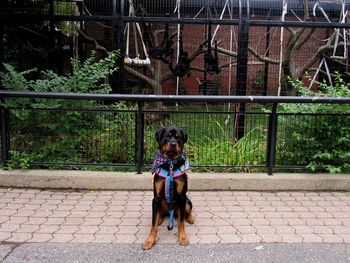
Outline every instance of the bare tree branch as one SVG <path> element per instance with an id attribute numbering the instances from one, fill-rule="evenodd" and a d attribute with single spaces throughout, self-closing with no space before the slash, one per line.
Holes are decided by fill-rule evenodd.
<path id="1" fill-rule="evenodd" d="M 154 87 L 156 83 L 156 80 L 153 79 L 148 77 L 140 72 L 128 66 L 124 66 L 124 69 L 131 74 L 136 77 L 144 81 L 151 86 Z"/>
<path id="2" fill-rule="evenodd" d="M 260 54 L 257 50 L 251 47 L 248 47 L 248 49 L 257 59 L 261 61 L 266 62 L 273 64 L 279 64 L 279 60 L 273 59 Z"/>
<path id="3" fill-rule="evenodd" d="M 88 41 L 94 44 L 95 45 L 95 49 L 99 51 L 101 51 L 107 55 L 109 55 L 112 53 L 110 52 L 104 47 L 99 44 L 96 39 L 93 38 L 88 36 L 87 34 L 77 27 L 74 29 L 76 29 L 78 33 L 82 36 Z"/>

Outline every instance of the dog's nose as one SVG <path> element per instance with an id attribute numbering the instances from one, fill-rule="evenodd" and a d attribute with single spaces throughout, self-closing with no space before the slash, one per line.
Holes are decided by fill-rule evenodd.
<path id="1" fill-rule="evenodd" d="M 170 142 L 170 146 L 175 147 L 177 146 L 177 141 L 173 138 L 171 138 Z"/>
<path id="2" fill-rule="evenodd" d="M 175 141 L 171 141 L 170 144 L 171 146 L 175 147 L 177 144 L 177 142 Z"/>

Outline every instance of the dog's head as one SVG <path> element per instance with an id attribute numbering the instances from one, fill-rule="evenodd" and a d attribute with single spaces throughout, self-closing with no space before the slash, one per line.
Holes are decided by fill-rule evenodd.
<path id="1" fill-rule="evenodd" d="M 184 144 L 187 140 L 187 134 L 181 129 L 177 127 L 173 126 L 168 126 L 170 127 L 163 127 L 157 130 L 155 136 L 155 138 L 159 145 L 159 147 L 163 154 L 163 157 L 167 159 L 172 160 L 177 159 L 180 155 L 182 153 Z"/>

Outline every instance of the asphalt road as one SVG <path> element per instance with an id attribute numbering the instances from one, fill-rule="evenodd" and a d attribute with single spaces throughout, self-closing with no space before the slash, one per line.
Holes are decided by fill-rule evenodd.
<path id="1" fill-rule="evenodd" d="M 64 244 L 42 243 L 0 244 L 0 261 L 5 263 L 38 262 L 43 263 L 48 262 L 52 263 L 56 262 L 73 263 L 104 262 L 102 263 L 115 262 L 125 262 L 129 263 L 136 262 L 178 262 L 203 263 L 208 262 L 212 263 L 217 262 L 250 262 L 254 263 L 273 262 L 294 263 L 309 262 L 307 263 L 318 262 L 337 263 L 350 262 L 350 244 L 316 244 L 318 243 L 307 244 L 227 244 L 189 245 L 185 247 L 177 245 L 166 245 L 158 244 L 152 249 L 144 252 L 139 244 Z"/>

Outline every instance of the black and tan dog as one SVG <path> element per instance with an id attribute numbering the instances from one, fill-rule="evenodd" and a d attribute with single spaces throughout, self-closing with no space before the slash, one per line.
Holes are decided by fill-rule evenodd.
<path id="1" fill-rule="evenodd" d="M 152 204 L 152 226 L 149 236 L 143 244 L 143 249 L 151 249 L 155 243 L 158 230 L 158 226 L 162 224 L 164 217 L 169 215 L 168 231 L 172 229 L 173 225 L 171 221 L 174 213 L 178 218 L 178 236 L 179 244 L 186 245 L 189 243 L 188 237 L 185 231 L 185 218 L 190 224 L 194 224 L 194 218 L 192 214 L 192 204 L 187 195 L 187 176 L 186 172 L 189 167 L 187 155 L 184 149 L 184 145 L 187 140 L 187 134 L 181 129 L 173 126 L 160 128 L 156 133 L 155 138 L 159 145 L 159 150 L 158 150 L 152 167 L 154 175 L 154 196 Z"/>

